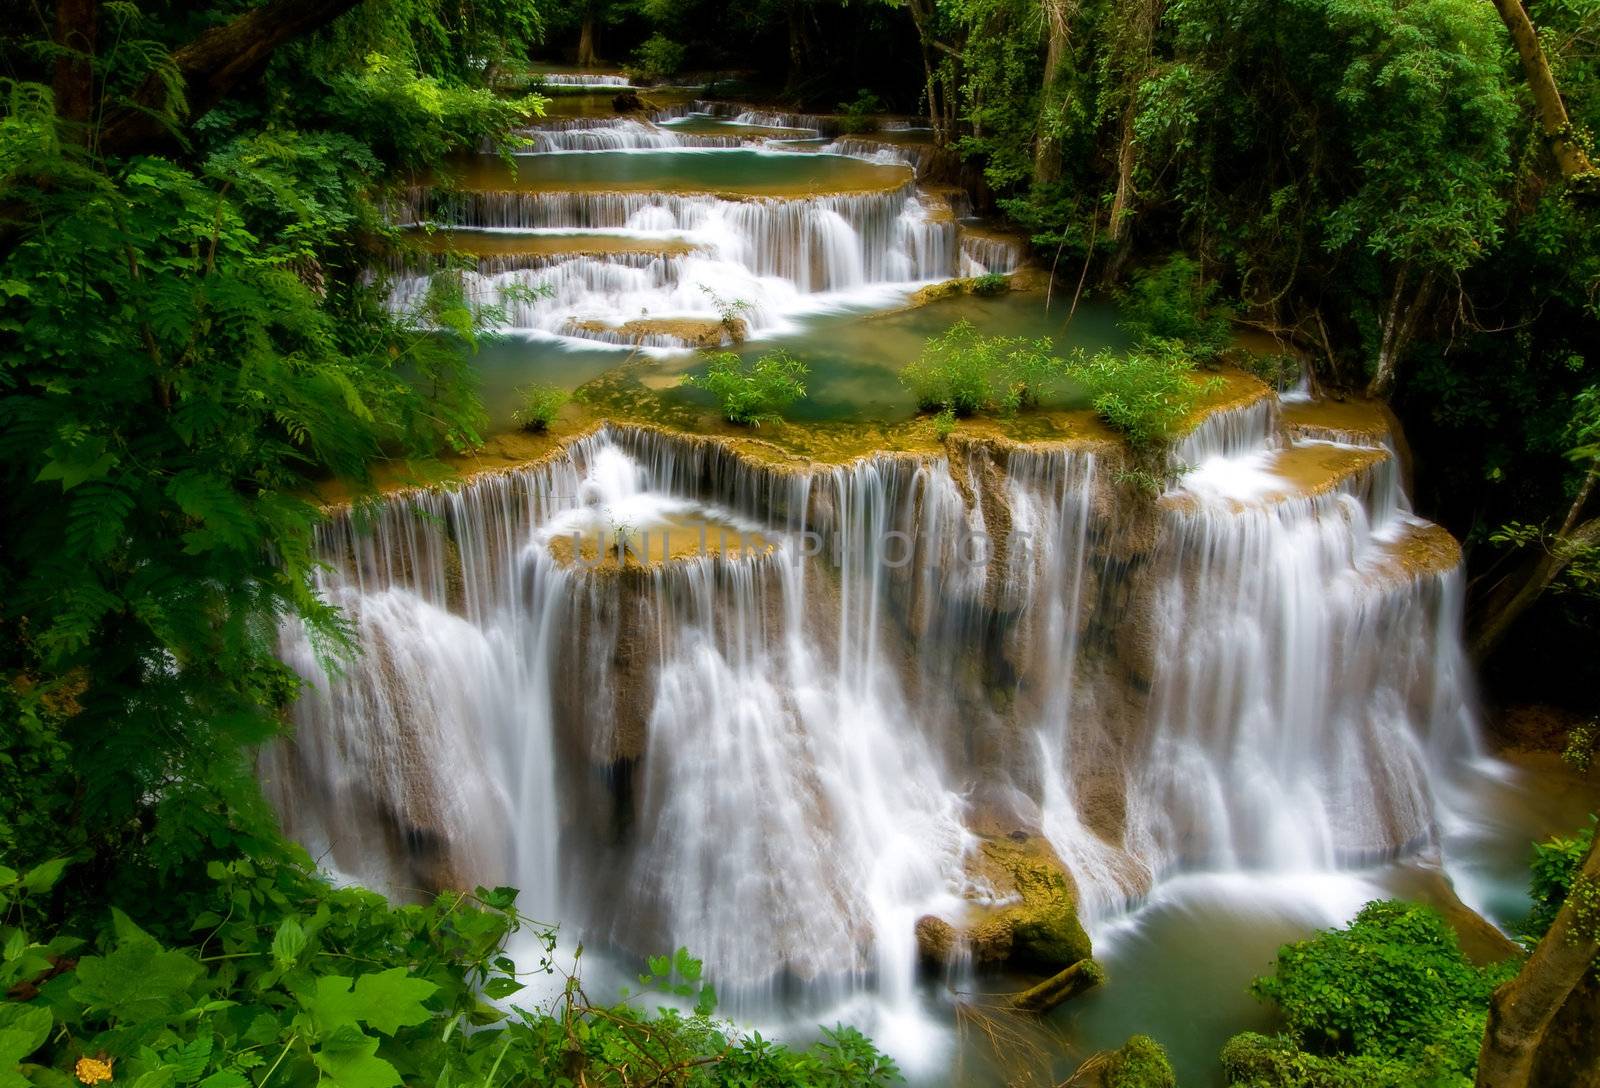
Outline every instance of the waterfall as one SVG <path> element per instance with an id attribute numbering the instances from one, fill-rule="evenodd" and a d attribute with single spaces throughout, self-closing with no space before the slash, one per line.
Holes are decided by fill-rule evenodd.
<path id="1" fill-rule="evenodd" d="M 636 150 L 688 147 L 717 148 L 733 148 L 743 146 L 750 141 L 736 134 L 722 135 L 684 133 L 652 123 L 630 118 L 578 118 L 544 122 L 520 131 L 532 142 L 525 153 Z"/>
<path id="2" fill-rule="evenodd" d="M 1023 248 L 1020 240 L 979 234 L 963 229 L 960 236 L 961 275 L 969 277 L 991 273 L 1008 274 L 1017 270 L 1022 261 Z"/>
<path id="3" fill-rule="evenodd" d="M 263 777 L 291 832 L 343 870 L 395 889 L 503 880 L 527 889 L 533 912 L 560 918 L 577 936 L 643 952 L 685 945 L 704 956 L 730 1011 L 742 1018 L 869 993 L 887 1010 L 914 1008 L 919 917 L 960 918 L 995 897 L 975 859 L 981 843 L 1042 835 L 1073 879 L 1082 914 L 1103 917 L 1180 870 L 1312 871 L 1363 863 L 1430 843 L 1441 812 L 1434 786 L 1477 749 L 1460 632 L 1459 548 L 1407 510 L 1393 460 L 1382 447 L 1285 440 L 1271 394 L 1213 415 L 1186 439 L 1181 458 L 1195 465 L 1156 503 L 1121 484 L 1119 451 L 1100 446 L 1007 447 L 957 439 L 944 455 L 886 454 L 798 470 L 748 461 L 715 441 L 607 425 L 526 468 L 476 478 L 454 493 L 408 492 L 385 502 L 370 526 L 336 515 L 318 535 L 322 594 L 349 613 L 363 653 L 330 680 L 298 626 L 284 628 L 284 656 L 313 686 L 294 706 L 295 733 L 263 756 Z"/>
<path id="4" fill-rule="evenodd" d="M 922 176 L 928 166 L 932 151 L 931 145 L 891 143 L 866 137 L 841 137 L 819 148 L 821 153 L 843 155 L 886 164 L 902 163 L 911 166 L 917 176 Z"/>
<path id="5" fill-rule="evenodd" d="M 410 217 L 419 220 L 427 203 L 440 223 L 473 229 L 544 231 L 600 229 L 691 243 L 693 251 L 685 254 L 589 254 L 577 240 L 567 258 L 484 267 L 466 276 L 466 294 L 476 305 L 499 304 L 509 284 L 534 290 L 520 293 L 506 307 L 510 325 L 554 334 L 632 343 L 636 337 L 602 329 L 616 319 L 718 318 L 713 295 L 749 304 L 741 316 L 755 333 L 779 326 L 787 316 L 812 304 L 807 297 L 949 278 L 956 271 L 956 225 L 930 216 L 916 194 L 908 187 L 894 192 L 824 196 L 793 200 L 728 200 L 708 195 L 578 192 L 478 192 L 435 198 L 414 194 Z M 428 292 L 426 274 L 397 275 L 389 303 L 401 312 L 416 307 Z M 663 334 L 660 347 L 680 342 Z"/>
<path id="6" fill-rule="evenodd" d="M 631 86 L 627 76 L 612 74 L 572 73 L 539 73 L 538 78 L 548 86 L 593 87 L 609 87 L 626 88 Z"/>

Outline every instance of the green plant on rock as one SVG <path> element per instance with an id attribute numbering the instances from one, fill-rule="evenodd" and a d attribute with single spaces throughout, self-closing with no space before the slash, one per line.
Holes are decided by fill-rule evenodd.
<path id="1" fill-rule="evenodd" d="M 729 339 L 735 343 L 742 341 L 746 334 L 746 326 L 745 315 L 754 309 L 754 304 L 748 300 L 736 298 L 731 299 L 724 296 L 708 285 L 702 284 L 698 287 L 708 298 L 718 315 L 719 322 Z"/>
<path id="2" fill-rule="evenodd" d="M 1176 1077 L 1164 1048 L 1148 1035 L 1134 1035 L 1108 1057 L 1099 1072 L 1099 1083 L 1105 1088 L 1176 1088 Z"/>
<path id="3" fill-rule="evenodd" d="M 919 358 L 902 369 L 899 377 L 915 397 L 921 410 L 947 412 L 957 416 L 969 416 L 985 411 L 1011 412 L 1036 406 L 1061 384 L 1066 363 L 1052 354 L 1053 343 L 1047 338 L 1034 339 L 983 335 L 970 322 L 960 321 L 943 333 L 928 340 Z"/>
<path id="4" fill-rule="evenodd" d="M 523 430 L 533 432 L 545 432 L 571 398 L 570 392 L 557 386 L 535 382 L 518 390 L 519 405 L 513 413 L 513 418 Z"/>
<path id="5" fill-rule="evenodd" d="M 1009 280 L 1007 276 L 1000 273 L 989 272 L 975 277 L 970 281 L 969 290 L 971 294 L 981 297 L 992 297 L 1005 293 L 1009 290 Z"/>
<path id="6" fill-rule="evenodd" d="M 1275 973 L 1251 984 L 1256 996 L 1276 1003 L 1285 1021 L 1285 1034 L 1273 1040 L 1250 1032 L 1232 1039 L 1222 1054 L 1230 1084 L 1252 1087 L 1466 1084 L 1475 1068 L 1491 992 L 1515 972 L 1515 961 L 1477 968 L 1463 955 L 1453 931 L 1435 910 L 1395 900 L 1368 903 L 1346 928 L 1327 931 L 1280 949 Z"/>
<path id="7" fill-rule="evenodd" d="M 1105 350 L 1092 356 L 1077 354 L 1066 369 L 1070 379 L 1087 393 L 1096 412 L 1110 425 L 1121 432 L 1136 450 L 1152 450 L 1167 444 L 1194 411 L 1208 386 L 1193 379 L 1193 363 L 1180 345 L 1172 341 L 1150 340 L 1123 355 Z"/>
<path id="8" fill-rule="evenodd" d="M 809 370 L 799 359 L 781 349 L 765 353 L 749 366 L 736 352 L 720 352 L 711 354 L 705 375 L 683 377 L 682 385 L 705 390 L 714 397 L 724 418 L 731 423 L 752 426 L 780 420 L 787 409 L 806 395 L 804 380 Z"/>
<path id="9" fill-rule="evenodd" d="M 878 124 L 876 115 L 884 109 L 882 100 L 870 90 L 862 89 L 851 102 L 838 104 L 840 112 L 839 125 L 842 132 L 850 134 L 856 134 L 876 131 Z"/>

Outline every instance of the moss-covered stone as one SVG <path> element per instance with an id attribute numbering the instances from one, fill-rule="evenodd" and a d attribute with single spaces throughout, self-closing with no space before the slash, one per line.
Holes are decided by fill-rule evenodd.
<path id="1" fill-rule="evenodd" d="M 1137 1035 L 1131 1037 L 1116 1051 L 1111 1054 L 1101 1071 L 1099 1084 L 1104 1088 L 1175 1088 L 1176 1077 L 1163 1047 L 1149 1036 Z"/>
<path id="2" fill-rule="evenodd" d="M 1091 956 L 1091 943 L 1078 918 L 1075 889 L 1063 865 L 1042 837 L 1017 831 L 1010 836 L 984 839 L 974 867 L 1000 893 L 1004 905 L 989 909 L 968 929 L 968 939 L 979 963 L 1004 963 L 1011 967 L 1050 975 Z"/>
<path id="3" fill-rule="evenodd" d="M 914 928 L 919 955 L 926 966 L 938 968 L 951 961 L 959 941 L 959 935 L 954 927 L 947 920 L 931 915 L 919 918 Z"/>

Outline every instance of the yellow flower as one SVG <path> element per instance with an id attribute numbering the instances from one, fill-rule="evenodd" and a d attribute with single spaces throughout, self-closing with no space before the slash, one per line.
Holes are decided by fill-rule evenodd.
<path id="1" fill-rule="evenodd" d="M 78 1080 L 85 1085 L 92 1086 L 112 1080 L 112 1068 L 109 1061 L 85 1057 L 78 1060 L 75 1066 L 75 1073 Z"/>

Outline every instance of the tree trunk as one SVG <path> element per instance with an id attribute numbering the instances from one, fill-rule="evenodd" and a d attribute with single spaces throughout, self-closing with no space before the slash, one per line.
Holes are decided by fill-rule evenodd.
<path id="1" fill-rule="evenodd" d="M 1011 1006 L 1018 1011 L 1040 1014 L 1046 1013 L 1074 997 L 1102 983 L 1105 979 L 1104 971 L 1093 959 L 1082 959 L 1062 971 L 1012 998 Z"/>
<path id="2" fill-rule="evenodd" d="M 1124 9 L 1127 21 L 1121 29 L 1118 52 L 1122 55 L 1124 78 L 1122 93 L 1124 100 L 1121 112 L 1117 160 L 1117 179 L 1108 225 L 1108 233 L 1113 250 L 1104 273 L 1107 282 L 1118 279 L 1131 251 L 1130 233 L 1137 151 L 1134 129 L 1138 110 L 1137 89 L 1148 71 L 1155 30 L 1160 17 L 1160 0 L 1138 0 L 1137 5 Z"/>
<path id="3" fill-rule="evenodd" d="M 577 64 L 582 67 L 594 67 L 599 63 L 595 47 L 595 21 L 592 9 L 586 7 L 582 18 L 577 56 Z"/>
<path id="4" fill-rule="evenodd" d="M 197 118 L 260 73 L 278 47 L 322 28 L 356 5 L 357 0 L 276 0 L 249 10 L 225 24 L 209 28 L 173 53 L 171 58 L 186 87 L 187 117 Z M 129 154 L 154 150 L 178 141 L 171 124 L 161 116 L 173 112 L 164 82 L 152 75 L 134 96 L 135 107 L 121 109 L 107 118 L 99 139 L 104 154 Z"/>
<path id="5" fill-rule="evenodd" d="M 1561 174 L 1569 181 L 1582 176 L 1594 182 L 1596 172 L 1583 147 L 1577 141 L 1565 107 L 1534 28 L 1520 0 L 1492 0 L 1509 32 L 1516 48 L 1527 80 L 1539 111 L 1542 128 Z"/>
<path id="6" fill-rule="evenodd" d="M 917 32 L 925 77 L 925 88 L 930 124 L 933 129 L 936 148 L 944 149 L 948 143 L 948 130 L 946 126 L 937 91 L 938 82 L 933 57 L 932 21 L 934 10 L 929 0 L 908 0 L 907 7 Z"/>
<path id="7" fill-rule="evenodd" d="M 1545 548 L 1517 588 L 1491 605 L 1472 640 L 1471 650 L 1474 660 L 1481 663 L 1489 657 L 1520 616 L 1528 610 L 1574 558 L 1586 551 L 1600 546 L 1600 518 L 1594 518 L 1561 535 Z"/>
<path id="8" fill-rule="evenodd" d="M 55 12 L 56 17 L 54 43 L 57 48 L 53 77 L 53 94 L 57 116 L 63 122 L 64 138 L 88 146 L 95 105 L 94 76 L 98 14 L 98 0 L 58 0 Z"/>
<path id="9" fill-rule="evenodd" d="M 1409 266 L 1403 265 L 1397 271 L 1389 305 L 1380 330 L 1380 346 L 1376 369 L 1366 391 L 1368 398 L 1386 400 L 1393 387 L 1398 368 L 1398 363 L 1414 334 L 1432 288 L 1433 278 L 1432 273 L 1424 274 L 1414 294 L 1408 300 L 1407 292 L 1410 276 Z"/>
<path id="10" fill-rule="evenodd" d="M 1070 19 L 1074 12 L 1072 0 L 1041 0 L 1041 12 L 1045 25 L 1047 41 L 1034 155 L 1034 180 L 1037 185 L 1052 182 L 1059 178 L 1061 168 L 1059 139 L 1056 133 L 1059 123 L 1059 105 L 1056 90 L 1057 74 L 1065 56 L 1069 41 Z"/>
<path id="11" fill-rule="evenodd" d="M 1597 836 L 1555 921 L 1515 978 L 1501 985 L 1492 996 L 1486 1031 L 1480 1053 L 1476 1083 L 1479 1088 L 1527 1088 L 1532 1085 L 1536 1056 L 1553 1021 L 1594 964 L 1600 945 L 1592 923 L 1593 896 L 1600 895 L 1600 836 Z M 1579 918 L 1584 905 L 1592 916 Z"/>

